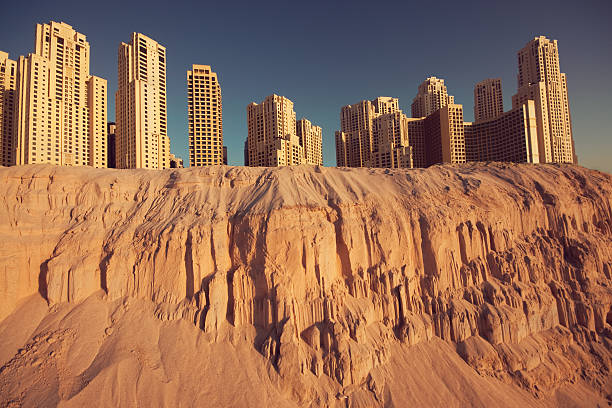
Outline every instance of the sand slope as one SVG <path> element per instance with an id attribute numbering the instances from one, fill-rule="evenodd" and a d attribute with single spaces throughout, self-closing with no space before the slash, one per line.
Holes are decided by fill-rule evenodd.
<path id="1" fill-rule="evenodd" d="M 575 166 L 472 164 L 460 166 L 437 166 L 424 170 L 341 169 L 305 166 L 275 169 L 220 167 L 158 171 L 131 171 L 35 166 L 0 168 L 0 399 L 1 406 L 386 406 L 494 406 L 607 405 L 612 389 L 610 382 L 612 324 L 612 176 Z"/>

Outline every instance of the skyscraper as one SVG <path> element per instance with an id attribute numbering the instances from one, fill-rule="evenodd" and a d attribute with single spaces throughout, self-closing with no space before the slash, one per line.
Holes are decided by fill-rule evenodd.
<path id="1" fill-rule="evenodd" d="M 349 167 L 364 167 L 369 160 L 371 155 L 375 148 L 373 137 L 373 120 L 377 117 L 383 114 L 393 113 L 399 111 L 398 99 L 389 97 L 379 97 L 371 101 L 364 100 L 352 105 L 347 105 L 341 108 L 340 118 L 341 130 L 335 133 L 336 143 L 337 165 Z"/>
<path id="2" fill-rule="evenodd" d="M 189 158 L 190 166 L 219 165 L 223 164 L 223 142 L 221 89 L 216 73 L 212 72 L 211 67 L 207 65 L 192 65 L 192 70 L 187 72 L 188 108 L 189 136 Z"/>
<path id="3" fill-rule="evenodd" d="M 247 106 L 248 133 L 245 159 L 249 166 L 279 166 L 304 164 L 306 161 L 303 148 L 296 133 L 296 115 L 293 109 L 293 102 L 286 97 L 275 95 L 270 95 L 260 104 L 252 103 Z"/>
<path id="4" fill-rule="evenodd" d="M 412 151 L 409 142 L 409 120 L 404 113 L 398 109 L 392 112 L 383 114 L 373 119 L 373 144 L 374 148 L 369 160 L 365 163 L 369 167 L 392 168 L 413 168 L 413 162 Z"/>
<path id="5" fill-rule="evenodd" d="M 129 44 L 121 43 L 118 52 L 118 89 L 116 93 L 116 163 L 118 168 L 136 168 L 161 169 L 169 167 L 170 142 L 167 133 L 166 66 L 166 49 L 151 38 L 139 33 L 133 33 Z"/>
<path id="6" fill-rule="evenodd" d="M 560 72 L 558 48 L 557 41 L 541 36 L 535 38 L 526 44 L 518 53 L 518 91 L 512 100 L 514 110 L 532 99 L 535 104 L 538 140 L 540 161 L 545 162 L 571 163 L 576 162 L 576 158 L 573 144 L 566 75 Z"/>
<path id="7" fill-rule="evenodd" d="M 35 53 L 19 59 L 17 66 L 17 87 L 18 99 L 16 129 L 17 133 L 16 154 L 15 164 L 42 163 L 49 163 L 61 165 L 94 165 L 106 167 L 101 158 L 92 156 L 92 147 L 103 143 L 106 137 L 105 126 L 94 125 L 106 119 L 106 80 L 89 75 L 89 64 L 90 48 L 85 36 L 75 31 L 69 24 L 53 22 L 48 24 L 36 24 Z"/>
<path id="8" fill-rule="evenodd" d="M 476 122 L 484 120 L 493 119 L 497 117 L 503 113 L 503 100 L 501 83 L 501 79 L 497 78 L 492 79 L 486 79 L 476 84 L 474 88 L 474 114 Z"/>
<path id="9" fill-rule="evenodd" d="M 109 159 L 108 155 L 107 140 L 107 80 L 100 78 L 91 76 L 88 81 L 87 86 L 87 93 L 89 113 L 89 132 L 90 136 L 89 147 L 89 165 L 98 168 L 104 168 L 108 167 Z"/>
<path id="10" fill-rule="evenodd" d="M 454 104 L 450 103 L 423 119 L 424 125 L 425 153 L 427 166 L 443 163 L 466 163 L 466 151 L 464 127 L 463 114 L 463 106 L 459 104 Z"/>
<path id="11" fill-rule="evenodd" d="M 417 94 L 413 100 L 411 108 L 413 118 L 425 117 L 430 115 L 436 111 L 449 104 L 454 104 L 454 96 L 448 95 L 447 88 L 444 83 L 444 80 L 434 77 L 428 77 L 424 82 L 419 85 Z"/>
<path id="12" fill-rule="evenodd" d="M 480 161 L 500 161 L 536 163 L 540 163 L 537 139 L 537 130 L 535 104 L 533 100 L 528 100 L 525 104 L 490 119 L 464 124 L 466 155 L 466 160 L 471 162 Z"/>
<path id="13" fill-rule="evenodd" d="M 7 53 L 0 51 L 0 165 L 5 166 L 15 165 L 15 140 L 16 134 L 14 131 L 14 114 L 17 101 L 16 90 L 16 61 L 9 59 Z"/>
<path id="14" fill-rule="evenodd" d="M 308 120 L 304 118 L 296 121 L 296 133 L 299 139 L 300 144 L 304 150 L 305 160 L 305 164 L 319 165 L 323 165 L 322 152 L 322 128 L 314 125 Z"/>

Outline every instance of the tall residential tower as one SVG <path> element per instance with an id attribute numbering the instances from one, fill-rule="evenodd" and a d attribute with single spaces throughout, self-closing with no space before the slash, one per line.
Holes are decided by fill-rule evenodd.
<path id="1" fill-rule="evenodd" d="M 444 83 L 444 80 L 434 77 L 428 77 L 424 82 L 419 85 L 417 94 L 413 100 L 411 108 L 413 118 L 426 117 L 438 110 L 449 104 L 454 104 L 454 96 L 448 95 L 447 88 Z"/>
<path id="2" fill-rule="evenodd" d="M 133 33 L 129 44 L 121 43 L 118 52 L 118 89 L 116 93 L 116 164 L 118 168 L 136 168 L 161 169 L 169 167 L 169 159 L 170 143 L 167 134 L 166 67 L 166 49 L 151 38 L 139 33 Z"/>
<path id="3" fill-rule="evenodd" d="M 84 35 L 75 31 L 69 24 L 53 22 L 47 24 L 36 24 L 35 53 L 20 57 L 17 66 L 17 87 L 18 100 L 16 118 L 17 141 L 15 148 L 15 164 L 48 163 L 60 165 L 87 165 L 101 167 L 106 167 L 106 160 L 102 158 L 102 150 L 94 148 L 106 140 L 106 125 L 98 125 L 106 120 L 106 80 L 89 75 L 90 46 Z"/>
<path id="4" fill-rule="evenodd" d="M 223 140 L 222 117 L 222 105 L 221 90 L 217 75 L 208 65 L 193 65 L 191 71 L 187 71 L 189 142 L 189 162 L 191 166 L 219 165 L 223 164 Z"/>
<path id="5" fill-rule="evenodd" d="M 269 167 L 289 165 L 297 165 L 305 163 L 304 149 L 300 144 L 296 131 L 296 117 L 292 101 L 285 97 L 276 95 L 270 95 L 260 104 L 252 103 L 247 106 L 248 133 L 245 159 L 248 159 L 247 166 L 265 166 Z"/>
<path id="6" fill-rule="evenodd" d="M 572 134 L 566 75 L 560 72 L 558 48 L 557 41 L 540 36 L 527 43 L 525 47 L 518 52 L 518 91 L 512 100 L 514 110 L 532 99 L 535 103 L 538 143 L 540 162 L 576 163 L 576 159 Z"/>
<path id="7" fill-rule="evenodd" d="M 474 114 L 476 122 L 496 118 L 503 113 L 503 100 L 501 83 L 501 79 L 496 78 L 494 79 L 486 79 L 476 84 L 474 88 Z"/>
<path id="8" fill-rule="evenodd" d="M 9 59 L 7 53 L 0 51 L 0 166 L 9 166 L 15 164 L 15 155 L 16 133 L 14 130 L 14 114 L 17 101 L 16 90 L 16 73 L 17 65 L 16 61 Z"/>

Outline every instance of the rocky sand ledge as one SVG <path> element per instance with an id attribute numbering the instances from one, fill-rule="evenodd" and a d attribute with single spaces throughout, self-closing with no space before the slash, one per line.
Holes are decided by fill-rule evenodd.
<path id="1" fill-rule="evenodd" d="M 417 170 L 352 169 L 303 166 L 279 168 L 216 167 L 157 171 L 30 166 L 0 169 L 0 406 L 325 406 L 336 407 L 409 406 L 607 406 L 612 400 L 612 175 L 570 165 L 519 165 L 494 163 L 438 166 Z"/>

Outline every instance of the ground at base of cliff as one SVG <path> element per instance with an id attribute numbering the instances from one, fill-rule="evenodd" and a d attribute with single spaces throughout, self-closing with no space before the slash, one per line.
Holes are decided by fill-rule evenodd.
<path id="1" fill-rule="evenodd" d="M 155 307 L 151 302 L 129 299 L 110 302 L 100 292 L 75 305 L 66 304 L 51 308 L 36 294 L 24 301 L 15 312 L 0 324 L 0 342 L 3 346 L 0 352 L 0 405 L 8 407 L 78 407 L 87 406 L 108 407 L 127 406 L 270 407 L 327 406 L 331 407 L 406 406 L 490 407 L 545 406 L 608 406 L 609 401 L 596 393 L 582 380 L 564 384 L 553 392 L 536 396 L 510 382 L 480 375 L 460 358 L 452 344 L 437 338 L 411 346 L 396 344 L 392 347 L 389 362 L 378 369 L 366 384 L 358 384 L 342 388 L 329 379 L 319 378 L 309 373 L 303 378 L 281 378 L 274 367 L 253 348 L 253 333 L 241 332 L 229 326 L 210 336 L 186 321 L 163 321 L 155 316 Z M 297 395 L 296 386 L 309 381 L 311 395 Z"/>

